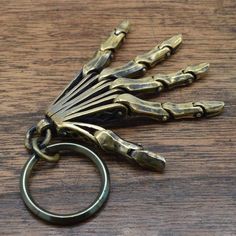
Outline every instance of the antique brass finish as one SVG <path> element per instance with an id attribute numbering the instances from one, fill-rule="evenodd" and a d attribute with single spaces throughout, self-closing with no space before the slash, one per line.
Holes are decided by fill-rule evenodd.
<path id="1" fill-rule="evenodd" d="M 24 201 L 27 207 L 36 215 L 43 220 L 47 221 L 53 224 L 57 224 L 64 225 L 72 224 L 86 219 L 93 215 L 98 211 L 99 211 L 108 198 L 110 185 L 109 172 L 105 164 L 97 155 L 87 148 L 77 144 L 73 143 L 56 143 L 58 144 L 48 145 L 47 150 L 54 153 L 60 151 L 65 150 L 74 151 L 84 155 L 90 159 L 95 165 L 98 169 L 101 176 L 101 185 L 99 193 L 95 200 L 86 208 L 81 211 L 70 214 L 59 214 L 53 213 L 42 208 L 35 202 L 29 190 L 29 178 L 32 171 L 35 166 L 39 160 L 37 154 L 33 155 L 26 163 L 22 170 L 20 182 L 21 194 Z"/>
<path id="2" fill-rule="evenodd" d="M 165 166 L 165 159 L 162 157 L 152 152 L 146 150 L 140 145 L 129 142 L 122 139 L 117 135 L 113 132 L 109 130 L 99 130 L 101 131 L 96 131 L 94 135 L 101 148 L 106 151 L 112 151 L 117 153 L 120 154 L 127 159 L 137 163 L 139 166 L 153 170 L 159 171 L 163 171 Z"/>
<path id="3" fill-rule="evenodd" d="M 169 90 L 178 87 L 188 85 L 192 83 L 197 79 L 199 79 L 203 76 L 204 76 L 207 71 L 209 67 L 209 64 L 205 63 L 201 64 L 187 67 L 186 69 L 178 71 L 177 73 L 173 73 L 168 75 L 159 74 L 152 76 L 146 77 L 136 80 L 128 78 L 119 78 L 113 81 L 111 85 L 110 84 L 110 89 L 122 89 L 127 91 L 128 92 L 149 92 L 154 93 L 154 92 L 158 93 L 164 90 Z"/>
<path id="4" fill-rule="evenodd" d="M 110 36 L 105 42 L 101 44 L 100 48 L 95 55 L 93 59 L 91 59 L 88 63 L 84 65 L 83 70 L 83 74 L 84 76 L 92 72 L 100 72 L 103 68 L 109 64 L 112 58 L 113 52 L 118 48 L 119 48 L 127 33 L 128 33 L 129 27 L 129 22 L 127 21 L 123 21 L 111 34 Z"/>
<path id="5" fill-rule="evenodd" d="M 99 77 L 99 81 L 107 78 L 110 77 L 110 79 L 114 79 L 120 77 L 131 77 L 131 78 L 143 75 L 146 71 L 147 68 L 150 68 L 154 66 L 168 57 L 175 52 L 179 45 L 181 44 L 182 40 L 182 35 L 176 35 L 171 38 L 164 41 L 145 54 L 137 56 L 134 60 L 129 62 L 123 66 L 111 69 L 111 68 L 104 69 L 100 74 Z"/>
<path id="6" fill-rule="evenodd" d="M 137 95 L 148 93 L 158 93 L 175 88 L 191 84 L 205 75 L 209 67 L 208 63 L 189 66 L 175 73 L 167 74 L 158 74 L 138 79 L 134 79 L 145 74 L 146 71 L 175 53 L 177 49 L 182 42 L 182 35 L 178 34 L 160 43 L 148 52 L 138 56 L 124 65 L 116 68 L 106 68 L 110 63 L 116 49 L 120 47 L 129 30 L 129 21 L 124 21 L 113 31 L 107 40 L 102 43 L 99 49 L 91 60 L 85 64 L 80 72 L 48 108 L 44 118 L 27 132 L 25 144 L 26 148 L 33 152 L 34 156 L 27 162 L 22 175 L 21 187 L 23 198 L 30 209 L 41 218 L 48 221 L 61 224 L 74 222 L 86 218 L 100 208 L 101 202 L 98 207 L 94 207 L 86 217 L 77 217 L 72 220 L 64 220 L 67 216 L 54 217 L 48 216 L 52 213 L 45 212 L 37 206 L 37 211 L 32 200 L 28 195 L 27 183 L 30 171 L 39 158 L 52 162 L 56 162 L 60 159 L 58 152 L 53 154 L 49 151 L 52 149 L 57 151 L 61 148 L 74 148 L 78 151 L 89 150 L 77 144 L 69 143 L 64 144 L 60 143 L 48 146 L 52 138 L 59 137 L 81 138 L 99 147 L 105 151 L 116 153 L 128 160 L 145 168 L 158 171 L 163 171 L 165 167 L 166 162 L 164 158 L 154 153 L 147 150 L 139 144 L 135 144 L 124 140 L 112 131 L 101 127 L 116 121 L 122 122 L 123 119 L 131 119 L 135 117 L 144 117 L 153 119 L 162 122 L 178 119 L 193 119 L 203 117 L 209 117 L 217 115 L 223 111 L 224 103 L 220 101 L 201 101 L 181 103 L 178 104 L 169 102 L 151 102 L 138 98 Z M 95 163 L 101 171 L 101 160 L 94 154 L 87 156 L 96 158 Z M 108 186 L 104 191 L 107 193 L 101 196 L 105 199 L 108 195 Z M 103 168 L 102 176 L 108 173 Z M 103 181 L 109 181 L 104 176 Z"/>

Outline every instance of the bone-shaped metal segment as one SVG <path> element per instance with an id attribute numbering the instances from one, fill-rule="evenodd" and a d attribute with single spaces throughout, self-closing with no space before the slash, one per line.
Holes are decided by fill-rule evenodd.
<path id="1" fill-rule="evenodd" d="M 129 77 L 131 78 L 141 76 L 145 73 L 146 69 L 154 66 L 161 61 L 168 57 L 173 53 L 175 52 L 175 51 L 181 43 L 182 41 L 182 35 L 176 35 L 171 38 L 164 41 L 156 46 L 151 50 L 143 55 L 137 56 L 134 60 L 129 62 L 123 66 L 115 68 L 107 68 L 102 71 L 99 76 L 99 80 L 103 80 L 109 77 L 109 78 L 114 79 L 120 77 Z"/>
<path id="2" fill-rule="evenodd" d="M 213 101 L 191 102 L 177 104 L 168 102 L 164 103 L 146 101 L 129 94 L 123 94 L 116 97 L 115 102 L 120 103 L 126 106 L 129 110 L 129 116 L 137 116 L 146 117 L 162 121 L 166 121 L 170 119 L 196 118 L 199 118 L 204 116 L 208 117 L 218 115 L 223 109 L 224 103 L 220 101 Z"/>
<path id="3" fill-rule="evenodd" d="M 103 43 L 101 44 L 100 48 L 96 53 L 94 57 L 89 62 L 84 65 L 83 70 L 83 74 L 84 76 L 94 71 L 99 73 L 100 71 L 110 63 L 113 54 L 116 49 L 119 48 L 127 33 L 128 33 L 129 27 L 129 21 L 123 21 L 111 34 L 107 40 Z"/>
<path id="4" fill-rule="evenodd" d="M 187 67 L 186 69 L 167 75 L 162 74 L 158 74 L 153 76 L 146 77 L 139 79 L 136 80 L 128 78 L 119 78 L 113 81 L 110 86 L 110 89 L 122 89 L 128 92 L 160 92 L 164 90 L 168 90 L 177 87 L 188 85 L 190 84 L 201 77 L 205 74 L 210 64 L 204 63 L 201 64 Z"/>
<path id="5" fill-rule="evenodd" d="M 135 144 L 124 140 L 119 137 L 118 135 L 113 132 L 109 130 L 101 130 L 95 132 L 94 136 L 97 141 L 97 142 L 102 149 L 109 152 L 114 152 L 119 154 L 131 161 L 135 162 L 142 167 L 158 171 L 163 171 L 165 167 L 165 159 L 162 157 L 152 152 L 146 150 L 140 145 Z"/>
<path id="6" fill-rule="evenodd" d="M 67 87 L 64 91 L 47 110 L 46 115 L 50 125 L 54 126 L 52 130 L 59 135 L 68 135 L 84 137 L 100 146 L 104 150 L 118 153 L 130 160 L 134 161 L 143 167 L 160 171 L 164 169 L 165 165 L 164 158 L 146 150 L 140 145 L 128 142 L 122 139 L 111 131 L 95 125 L 96 124 L 111 124 L 114 120 L 119 121 L 125 118 L 131 118 L 137 116 L 146 117 L 161 121 L 166 121 L 174 119 L 208 117 L 218 115 L 223 109 L 225 103 L 218 101 L 205 101 L 182 103 L 178 104 L 167 102 L 163 103 L 146 101 L 138 98 L 128 93 L 151 92 L 159 92 L 181 86 L 187 85 L 198 79 L 205 74 L 210 64 L 205 63 L 188 67 L 178 72 L 166 75 L 160 74 L 136 80 L 129 78 L 141 76 L 145 71 L 172 54 L 178 47 L 182 40 L 182 35 L 177 35 L 161 43 L 148 52 L 140 56 L 129 62 L 124 66 L 112 69 L 106 69 L 102 70 L 110 61 L 113 51 L 120 46 L 120 44 L 128 31 L 128 22 L 123 22 L 100 47 L 94 58 L 84 66 L 82 71 Z M 45 123 L 39 123 L 43 128 L 45 127 Z M 38 129 L 40 134 L 42 129 Z"/>
<path id="7" fill-rule="evenodd" d="M 136 63 L 140 63 L 145 64 L 149 69 L 149 67 L 153 67 L 158 63 L 162 61 L 166 58 L 168 57 L 175 52 L 175 51 L 181 43 L 182 41 L 182 35 L 180 34 L 178 35 L 176 35 L 164 41 L 158 45 L 148 52 L 142 55 L 137 56 L 134 60 Z"/>

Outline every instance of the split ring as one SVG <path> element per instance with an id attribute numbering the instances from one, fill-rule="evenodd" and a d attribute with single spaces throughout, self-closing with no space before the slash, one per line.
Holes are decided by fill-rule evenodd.
<path id="1" fill-rule="evenodd" d="M 110 182 L 109 176 L 109 172 L 104 162 L 93 152 L 87 148 L 78 144 L 72 143 L 57 143 L 47 147 L 46 150 L 52 152 L 57 152 L 63 150 L 72 150 L 76 152 L 84 155 L 90 159 L 95 165 L 98 169 L 101 176 L 101 185 L 99 193 L 97 197 L 88 207 L 81 211 L 75 213 L 69 214 L 59 214 L 53 213 L 44 209 L 35 202 L 29 190 L 29 178 L 32 171 L 35 165 L 36 165 L 40 158 L 35 154 L 28 160 L 23 168 L 20 181 L 20 187 L 21 195 L 28 209 L 41 219 L 51 223 L 65 225 L 69 224 L 73 224 L 84 220 L 88 218 L 97 212 L 107 200 L 109 194 Z"/>

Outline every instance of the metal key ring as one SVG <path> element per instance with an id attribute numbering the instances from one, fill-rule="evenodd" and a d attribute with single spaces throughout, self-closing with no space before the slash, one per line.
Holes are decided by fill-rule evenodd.
<path id="1" fill-rule="evenodd" d="M 101 177 L 101 184 L 100 191 L 96 199 L 88 207 L 81 211 L 75 213 L 69 214 L 59 214 L 53 213 L 44 209 L 37 204 L 34 200 L 30 193 L 29 188 L 29 178 L 32 171 L 35 166 L 39 160 L 38 156 L 34 155 L 28 160 L 23 168 L 20 181 L 20 189 L 22 197 L 26 205 L 29 209 L 31 211 L 41 219 L 51 223 L 58 224 L 64 224 L 64 225 L 76 223 L 86 219 L 96 213 L 102 206 L 108 198 L 110 185 L 109 172 L 104 162 L 93 152 L 87 148 L 83 146 L 73 143 L 57 143 L 47 147 L 47 151 L 54 152 L 61 150 L 72 150 L 79 153 L 84 155 L 90 159 L 95 165 L 98 169 L 100 173 Z"/>

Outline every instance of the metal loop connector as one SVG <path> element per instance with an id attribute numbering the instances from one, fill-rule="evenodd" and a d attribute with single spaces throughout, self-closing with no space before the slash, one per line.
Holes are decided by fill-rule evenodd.
<path id="1" fill-rule="evenodd" d="M 52 137 L 52 134 L 50 129 L 42 129 L 42 127 L 44 126 L 39 126 L 41 127 L 40 131 L 45 133 L 45 137 L 43 137 L 43 141 L 40 142 L 40 139 L 42 139 L 42 136 L 35 136 L 38 134 L 37 129 L 38 128 L 37 126 L 33 126 L 27 131 L 25 141 L 25 147 L 30 151 L 31 151 L 38 155 L 37 156 L 50 162 L 57 162 L 59 159 L 60 158 L 58 154 L 51 156 L 45 153 L 45 149 L 50 142 Z M 42 125 L 45 123 L 43 122 L 42 122 Z"/>
<path id="2" fill-rule="evenodd" d="M 84 155 L 90 159 L 95 165 L 98 169 L 101 176 L 101 184 L 100 191 L 98 195 L 94 201 L 86 208 L 81 211 L 69 214 L 58 214 L 50 212 L 44 209 L 36 203 L 30 193 L 29 186 L 29 181 L 30 175 L 34 167 L 40 159 L 35 154 L 28 160 L 23 168 L 20 181 L 20 189 L 22 197 L 28 209 L 36 215 L 41 219 L 54 224 L 59 224 L 64 225 L 73 224 L 88 218 L 100 210 L 103 205 L 106 201 L 109 195 L 110 183 L 109 172 L 104 162 L 93 152 L 87 148 L 83 146 L 73 143 L 59 143 L 48 146 L 47 149 L 48 151 L 57 152 L 63 150 L 72 150 Z"/>
<path id="3" fill-rule="evenodd" d="M 26 148 L 30 151 L 32 151 L 33 147 L 32 146 L 32 141 L 35 136 L 37 133 L 37 127 L 35 126 L 33 126 L 26 132 L 25 141 L 24 143 Z M 52 134 L 50 129 L 46 129 L 45 132 L 45 136 L 43 140 L 40 144 L 39 146 L 40 148 L 44 148 L 48 145 L 51 140 Z"/>
<path id="4" fill-rule="evenodd" d="M 54 155 L 52 155 L 52 156 L 45 153 L 45 149 L 40 149 L 38 143 L 38 138 L 33 138 L 32 143 L 32 148 L 35 153 L 40 158 L 45 160 L 49 162 L 58 162 L 60 158 L 59 154 L 58 153 Z"/>

